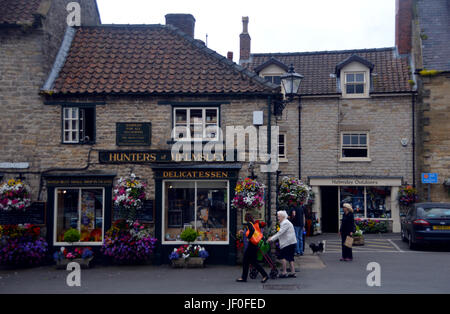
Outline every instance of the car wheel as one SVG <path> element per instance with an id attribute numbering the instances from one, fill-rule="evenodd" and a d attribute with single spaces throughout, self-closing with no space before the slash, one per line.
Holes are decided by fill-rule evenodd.
<path id="1" fill-rule="evenodd" d="M 409 233 L 408 238 L 409 249 L 414 250 L 418 247 L 417 246 L 414 242 L 413 244 L 412 238 L 412 235 L 410 234 Z"/>

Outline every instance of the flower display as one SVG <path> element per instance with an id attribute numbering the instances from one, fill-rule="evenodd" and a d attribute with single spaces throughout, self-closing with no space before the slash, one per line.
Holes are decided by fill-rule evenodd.
<path id="1" fill-rule="evenodd" d="M 40 228 L 34 225 L 28 224 L 23 225 L 3 225 L 0 229 L 0 264 L 6 265 L 23 266 L 34 266 L 42 264 L 45 260 L 46 254 L 48 249 L 48 245 L 44 238 L 40 237 Z"/>
<path id="2" fill-rule="evenodd" d="M 31 201 L 30 196 L 29 187 L 20 180 L 11 179 L 6 183 L 2 184 L 0 187 L 0 210 L 10 211 L 11 210 L 24 210 L 31 205 Z"/>
<path id="3" fill-rule="evenodd" d="M 232 206 L 237 209 L 247 209 L 245 210 L 260 209 L 264 204 L 264 185 L 255 180 L 249 178 L 245 178 L 244 180 L 238 182 L 235 189 L 235 196 L 232 201 Z"/>
<path id="4" fill-rule="evenodd" d="M 114 205 L 120 209 L 126 211 L 126 217 L 133 219 L 135 216 L 135 211 L 141 208 L 144 200 L 146 199 L 145 189 L 147 186 L 146 184 L 137 180 L 135 174 L 131 174 L 129 178 L 120 178 L 118 182 L 113 191 L 114 193 L 113 199 L 114 201 Z"/>
<path id="5" fill-rule="evenodd" d="M 174 249 L 169 256 L 169 259 L 172 260 L 181 258 L 185 259 L 191 257 L 199 257 L 205 259 L 209 256 L 209 254 L 204 247 L 203 247 L 199 245 L 184 245 Z"/>
<path id="6" fill-rule="evenodd" d="M 126 221 L 122 219 L 115 222 L 113 226 L 106 234 L 104 243 L 100 251 L 105 255 L 113 258 L 114 262 L 122 264 L 128 264 L 139 263 L 147 261 L 152 255 L 158 239 L 152 237 L 148 229 L 137 221 Z"/>
<path id="7" fill-rule="evenodd" d="M 398 199 L 400 204 L 406 206 L 408 206 L 418 201 L 418 198 L 417 191 L 414 187 L 407 185 L 409 186 L 401 187 L 399 190 L 398 195 Z"/>
<path id="8" fill-rule="evenodd" d="M 83 247 L 69 248 L 69 249 L 62 247 L 61 250 L 54 253 L 53 257 L 55 261 L 59 261 L 63 259 L 73 260 L 74 259 L 87 259 L 91 257 L 93 257 L 94 254 L 91 247 Z"/>
<path id="9" fill-rule="evenodd" d="M 300 180 L 296 178 L 292 177 L 283 177 L 280 184 L 279 189 L 279 201 L 281 206 L 289 207 L 295 207 L 307 204 L 310 197 L 311 190 L 309 186 L 305 184 Z"/>
<path id="10" fill-rule="evenodd" d="M 355 224 L 357 231 L 358 229 L 363 233 L 367 234 L 374 233 L 387 233 L 388 231 L 388 226 L 386 221 L 355 218 Z"/>

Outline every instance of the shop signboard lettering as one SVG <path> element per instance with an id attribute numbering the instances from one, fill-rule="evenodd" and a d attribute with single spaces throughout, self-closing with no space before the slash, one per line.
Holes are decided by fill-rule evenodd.
<path id="1" fill-rule="evenodd" d="M 107 164 L 118 164 L 131 163 L 142 164 L 153 163 L 176 162 L 188 161 L 197 162 L 226 162 L 226 158 L 224 153 L 209 153 L 205 152 L 197 153 L 173 153 L 170 151 L 152 151 L 99 151 L 99 162 Z"/>
<path id="2" fill-rule="evenodd" d="M 161 177 L 165 178 L 180 179 L 228 179 L 230 174 L 226 171 L 208 171 L 210 170 L 202 171 L 196 170 L 194 171 L 164 171 L 160 172 L 162 173 Z"/>
<path id="3" fill-rule="evenodd" d="M 112 179 L 100 178 L 90 178 L 68 177 L 58 177 L 60 178 L 54 177 L 49 177 L 47 180 L 47 185 L 50 186 L 111 186 L 113 183 Z"/>

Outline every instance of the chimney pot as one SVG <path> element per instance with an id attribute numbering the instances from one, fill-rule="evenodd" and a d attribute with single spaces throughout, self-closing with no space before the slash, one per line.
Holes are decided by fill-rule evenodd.
<path id="1" fill-rule="evenodd" d="M 242 17 L 243 27 L 243 31 L 240 35 L 240 51 L 239 62 L 242 66 L 243 63 L 249 62 L 250 58 L 251 50 L 251 38 L 249 34 L 248 33 L 248 26 L 249 18 L 247 17 Z"/>
<path id="2" fill-rule="evenodd" d="M 190 14 L 169 14 L 165 15 L 166 25 L 171 25 L 176 27 L 191 37 L 194 38 L 195 23 L 195 18 Z"/>

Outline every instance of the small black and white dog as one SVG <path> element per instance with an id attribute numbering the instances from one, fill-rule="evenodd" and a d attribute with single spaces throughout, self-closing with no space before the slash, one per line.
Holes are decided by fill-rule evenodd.
<path id="1" fill-rule="evenodd" d="M 316 253 L 320 252 L 322 253 L 324 249 L 324 244 L 325 243 L 321 242 L 317 245 L 313 243 L 312 242 L 309 246 L 313 252 L 313 254 Z"/>

